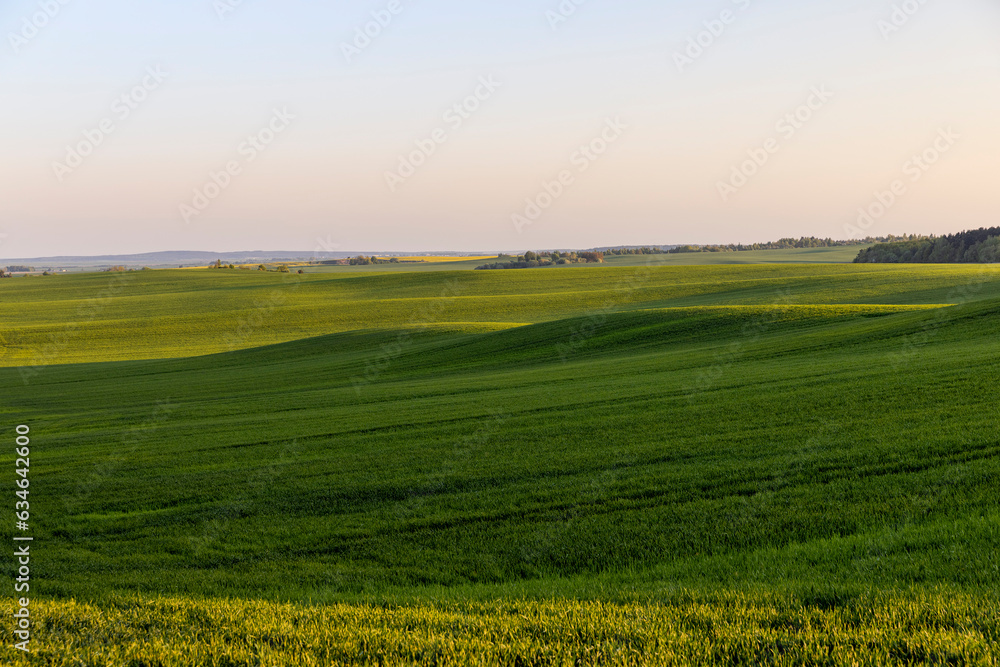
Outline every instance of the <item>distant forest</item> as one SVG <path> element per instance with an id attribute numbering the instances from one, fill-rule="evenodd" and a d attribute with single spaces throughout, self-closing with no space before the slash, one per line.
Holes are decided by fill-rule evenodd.
<path id="1" fill-rule="evenodd" d="M 995 227 L 963 232 L 947 236 L 923 238 L 901 242 L 889 243 L 881 243 L 861 251 L 854 263 L 993 263 L 1000 262 L 1000 227 Z"/>
<path id="2" fill-rule="evenodd" d="M 900 236 L 891 235 L 883 237 L 869 237 L 864 239 L 836 240 L 829 238 L 805 237 L 797 238 L 783 238 L 773 242 L 745 244 L 711 245 L 688 245 L 675 247 L 665 251 L 669 253 L 710 252 L 736 252 L 770 250 L 814 248 L 867 245 L 881 242 L 888 243 L 893 243 L 919 238 L 914 235 L 906 235 Z"/>
<path id="3" fill-rule="evenodd" d="M 783 238 L 776 241 L 762 243 L 742 244 L 692 245 L 684 245 L 663 249 L 656 247 L 608 248 L 602 249 L 605 255 L 635 255 L 658 254 L 673 254 L 707 252 L 740 252 L 753 251 L 834 247 L 869 245 L 873 243 L 893 243 L 919 239 L 917 235 L 887 236 L 881 237 L 869 237 L 864 239 L 836 240 L 829 238 L 806 237 L 794 238 Z"/>

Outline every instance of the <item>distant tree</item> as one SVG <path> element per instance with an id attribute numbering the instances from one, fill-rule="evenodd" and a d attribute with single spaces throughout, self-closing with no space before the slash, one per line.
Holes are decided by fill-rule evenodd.
<path id="1" fill-rule="evenodd" d="M 918 237 L 914 236 L 890 237 L 887 242 L 883 241 L 861 251 L 854 261 L 858 263 L 992 263 L 1000 260 L 997 253 L 1000 248 L 1000 228 L 982 228 L 942 237 Z"/>
<path id="2" fill-rule="evenodd" d="M 985 241 L 978 245 L 978 254 L 977 258 L 980 263 L 996 263 L 1000 262 L 1000 237 L 993 237 Z"/>

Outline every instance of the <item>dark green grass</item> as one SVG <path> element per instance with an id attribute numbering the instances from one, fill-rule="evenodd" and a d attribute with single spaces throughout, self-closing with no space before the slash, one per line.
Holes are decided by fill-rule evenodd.
<path id="1" fill-rule="evenodd" d="M 831 600 L 851 591 L 945 585 L 978 592 L 995 590 L 1000 577 L 996 552 L 1000 440 L 995 388 L 1000 380 L 1000 300 L 986 298 L 960 306 L 919 310 L 766 307 L 577 312 L 577 316 L 489 334 L 429 328 L 359 331 L 201 358 L 54 366 L 22 388 L 17 369 L 1 369 L 4 421 L 33 425 L 32 513 L 44 556 L 33 571 L 45 595 L 99 597 L 117 591 L 325 600 L 443 591 L 464 594 L 601 595 L 633 589 L 791 587 Z M 914 275 L 902 294 L 881 293 L 871 302 L 941 303 L 969 281 L 932 273 Z M 790 292 L 853 299 L 842 274 L 819 270 L 786 286 Z M 780 273 L 756 286 L 733 274 L 737 302 L 763 302 L 787 283 Z M 874 291 L 899 279 L 891 271 L 867 273 L 852 289 Z M 378 294 L 399 278 L 383 275 L 381 287 L 362 280 L 352 288 Z M 706 293 L 696 287 L 671 305 L 695 305 Z M 414 296 L 426 290 L 433 274 L 421 274 L 409 288 Z"/>

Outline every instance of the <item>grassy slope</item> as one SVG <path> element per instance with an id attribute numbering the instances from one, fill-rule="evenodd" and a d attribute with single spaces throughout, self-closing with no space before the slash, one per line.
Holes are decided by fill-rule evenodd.
<path id="1" fill-rule="evenodd" d="M 942 315 L 937 309 L 888 314 L 855 309 L 774 313 L 771 309 L 659 311 L 609 317 L 595 335 L 568 349 L 557 347 L 587 320 L 541 325 L 492 334 L 417 336 L 363 385 L 350 382 L 389 338 L 378 334 L 332 336 L 279 347 L 197 359 L 53 368 L 7 401 L 7 410 L 35 424 L 45 443 L 36 478 L 39 526 L 48 536 L 48 564 L 39 567 L 49 590 L 71 595 L 112 589 L 277 596 L 383 591 L 397 585 L 487 583 L 618 569 L 723 572 L 731 584 L 756 581 L 762 566 L 729 572 L 719 564 L 737 554 L 772 553 L 772 569 L 785 561 L 781 549 L 833 540 L 944 521 L 971 521 L 967 558 L 988 566 L 995 532 L 996 418 L 993 397 L 1000 361 L 995 349 L 997 307 L 991 302 Z M 943 581 L 993 585 L 996 566 L 956 571 L 943 561 L 916 575 L 893 565 L 891 551 L 879 571 L 831 569 L 831 582 Z M 909 343 L 928 330 L 935 334 L 912 357 Z M 300 574 L 292 585 L 283 574 L 291 565 Z M 169 413 L 157 416 L 157 402 L 169 401 Z M 10 369 L 0 375 L 5 385 L 17 377 Z M 807 568 L 802 582 L 820 579 Z"/>
<path id="2" fill-rule="evenodd" d="M 35 439 L 32 499 L 45 556 L 34 571 L 46 595 L 98 599 L 108 618 L 117 618 L 109 591 L 359 602 L 389 598 L 415 607 L 438 630 L 418 633 L 397 656 L 430 660 L 444 649 L 477 652 L 477 637 L 506 632 L 518 656 L 586 656 L 586 646 L 603 637 L 609 652 L 670 647 L 680 657 L 781 664 L 838 646 L 836 662 L 961 657 L 986 663 L 997 638 L 995 615 L 988 613 L 1000 582 L 996 384 L 1000 377 L 997 283 L 968 267 L 849 267 L 659 269 L 616 304 L 631 311 L 618 314 L 586 295 L 615 292 L 600 272 L 577 281 L 526 282 L 518 275 L 470 287 L 480 310 L 487 300 L 477 290 L 493 290 L 515 315 L 536 312 L 524 297 L 599 305 L 554 321 L 487 333 L 469 326 L 389 327 L 315 338 L 217 356 L 53 367 L 21 386 L 17 369 L 0 369 L 0 383 L 19 388 L 4 400 L 5 421 L 31 422 Z M 409 281 L 379 275 L 314 288 L 360 300 L 365 293 L 418 302 L 443 284 L 428 273 Z M 154 621 L 175 634 L 173 651 L 204 650 L 223 626 L 195 620 L 215 614 L 212 603 L 186 602 L 181 616 L 156 611 Z M 582 631 L 564 618 L 578 613 L 581 624 L 619 613 L 563 606 L 517 609 L 502 601 L 556 596 L 619 602 L 644 622 Z M 80 641 L 94 610 L 45 607 L 54 638 Z M 168 272 L 151 292 L 192 305 L 218 287 L 204 278 L 185 284 Z M 859 629 L 894 606 L 877 598 L 884 591 L 914 612 L 885 635 L 861 636 Z M 789 302 L 951 303 L 976 298 L 956 308 L 766 306 Z M 405 608 L 373 622 L 388 629 L 369 648 L 387 647 L 398 628 L 414 626 Z M 275 651 L 295 648 L 265 605 L 250 615 L 290 644 L 269 644 Z M 451 610 L 427 599 L 501 601 L 492 615 L 464 606 Z M 233 630 L 239 647 L 262 646 L 249 626 Z M 126 650 L 137 650 L 128 629 L 114 630 Z M 350 654 L 357 633 L 341 640 L 323 636 Z M 707 605 L 702 619 L 679 590 Z M 183 639 L 192 623 L 209 637 Z M 326 645 L 306 632 L 310 652 Z M 116 641 L 96 628 L 99 645 Z M 824 616 L 857 613 L 867 621 Z"/>
<path id="3" fill-rule="evenodd" d="M 620 256 L 606 255 L 604 264 L 611 267 L 641 266 L 651 262 L 666 266 L 688 266 L 744 264 L 851 263 L 865 246 L 819 248 L 740 252 L 736 253 L 686 253 L 649 256 Z M 414 264 L 359 266 L 320 266 L 306 268 L 308 273 L 348 273 L 409 272 L 471 270 L 496 260 L 491 258 Z M 569 270 L 587 267 L 585 265 L 566 265 L 559 267 L 550 267 L 556 270 Z"/>
<path id="4" fill-rule="evenodd" d="M 178 357 L 240 349 L 345 331 L 454 324 L 475 330 L 557 320 L 585 313 L 697 305 L 874 303 L 919 304 L 954 303 L 969 297 L 1000 296 L 1000 272 L 992 267 L 956 265 L 919 267 L 882 265 L 785 265 L 674 267 L 654 266 L 479 272 L 374 273 L 301 276 L 234 271 L 158 271 L 119 275 L 93 274 L 4 281 L 0 286 L 0 366 L 39 366 L 87 361 Z"/>
<path id="5" fill-rule="evenodd" d="M 656 260 L 666 265 L 680 266 L 765 264 L 832 263 L 851 263 L 857 256 L 861 249 L 868 246 L 797 249 L 714 253 L 681 253 L 656 256 Z M 641 265 L 647 258 L 640 256 L 606 256 L 606 261 L 609 266 L 628 266 Z"/>
<path id="6" fill-rule="evenodd" d="M 484 264 L 496 260 L 491 258 L 463 259 L 452 259 L 445 261 L 411 262 L 403 262 L 396 264 L 384 264 L 360 266 L 322 265 L 300 267 L 307 273 L 311 274 L 374 273 L 413 273 L 462 270 L 473 270 Z"/>

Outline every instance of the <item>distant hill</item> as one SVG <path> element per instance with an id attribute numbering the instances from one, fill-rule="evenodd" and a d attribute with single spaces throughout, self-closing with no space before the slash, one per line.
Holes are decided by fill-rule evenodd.
<path id="1" fill-rule="evenodd" d="M 386 256 L 390 253 L 378 252 L 323 252 L 256 250 L 254 251 L 220 252 L 196 251 L 168 251 L 133 254 L 82 256 L 53 256 L 45 257 L 0 259 L 0 267 L 7 265 L 20 265 L 37 267 L 56 267 L 73 269 L 103 267 L 111 265 L 122 265 L 134 268 L 145 266 L 156 267 L 167 267 L 207 265 L 220 259 L 225 263 L 241 263 L 281 261 L 306 261 L 312 259 L 328 260 L 333 259 L 344 259 L 362 254 L 366 255 Z M 460 256 L 466 253 L 446 252 L 436 252 L 433 256 Z"/>
<path id="2" fill-rule="evenodd" d="M 300 251 L 259 251 L 224 252 L 186 251 L 169 251 L 133 254 L 84 256 L 58 256 L 10 259 L 6 261 L 12 263 L 33 264 L 37 265 L 48 264 L 71 264 L 130 263 L 163 264 L 192 263 L 206 263 L 220 259 L 227 261 L 282 259 L 282 260 L 307 259 L 311 257 L 333 258 L 348 257 L 348 253 L 311 253 Z"/>

